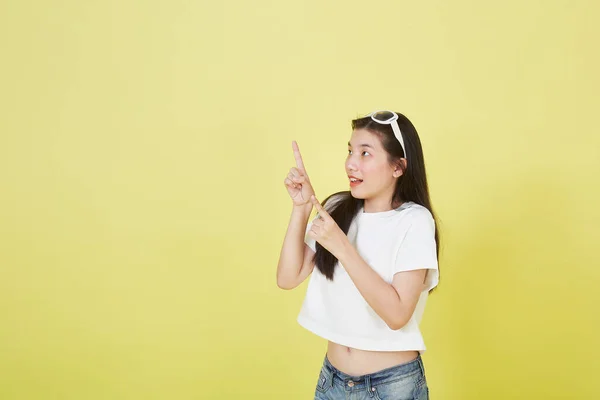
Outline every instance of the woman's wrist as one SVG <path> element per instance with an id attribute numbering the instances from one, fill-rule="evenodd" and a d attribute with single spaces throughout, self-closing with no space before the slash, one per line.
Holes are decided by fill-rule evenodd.
<path id="1" fill-rule="evenodd" d="M 303 205 L 298 205 L 294 204 L 293 207 L 292 212 L 295 213 L 299 213 L 306 214 L 307 218 L 309 216 L 312 210 L 313 206 L 311 202 L 309 202 Z"/>

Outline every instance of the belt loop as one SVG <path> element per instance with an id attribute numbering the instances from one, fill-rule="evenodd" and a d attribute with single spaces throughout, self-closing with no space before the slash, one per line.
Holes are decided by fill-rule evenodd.
<path id="1" fill-rule="evenodd" d="M 419 353 L 418 359 L 418 363 L 421 371 L 422 376 L 425 376 L 425 373 L 424 366 L 422 358 Z"/>
<path id="2" fill-rule="evenodd" d="M 333 383 L 335 372 L 326 367 L 325 370 L 325 378 L 326 376 L 325 388 L 331 388 L 333 387 Z"/>
<path id="3" fill-rule="evenodd" d="M 366 391 L 367 391 L 370 398 L 371 398 L 374 396 L 374 392 L 371 385 L 371 377 L 370 375 L 366 375 L 365 380 L 365 385 Z"/>
<path id="4" fill-rule="evenodd" d="M 323 362 L 322 370 L 325 378 L 324 387 L 325 388 L 332 388 L 333 386 L 333 381 L 335 373 L 336 372 L 331 369 L 333 367 L 330 363 L 327 357 L 327 355 L 325 355 L 324 364 Z"/>

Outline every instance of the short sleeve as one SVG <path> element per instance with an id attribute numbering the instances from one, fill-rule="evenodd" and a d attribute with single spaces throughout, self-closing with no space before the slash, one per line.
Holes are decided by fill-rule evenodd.
<path id="1" fill-rule="evenodd" d="M 411 216 L 408 228 L 399 246 L 394 260 L 393 269 L 393 274 L 400 272 L 421 269 L 429 269 L 426 280 L 426 290 L 428 291 L 437 285 L 439 277 L 435 236 L 435 222 L 428 209 L 417 209 Z"/>
<path id="2" fill-rule="evenodd" d="M 315 253 L 316 251 L 316 241 L 310 237 L 309 238 L 308 232 L 310 231 L 312 224 L 318 217 L 314 217 L 311 221 L 308 222 L 307 227 L 305 233 L 305 237 L 304 241 Z"/>

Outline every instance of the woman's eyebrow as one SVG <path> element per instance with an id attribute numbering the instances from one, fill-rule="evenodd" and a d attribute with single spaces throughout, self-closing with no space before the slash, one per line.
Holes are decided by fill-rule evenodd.
<path id="1" fill-rule="evenodd" d="M 357 146 L 360 147 L 367 147 L 373 149 L 375 148 L 369 144 L 364 143 Z M 348 146 L 352 147 L 351 143 L 349 142 L 348 141 Z"/>

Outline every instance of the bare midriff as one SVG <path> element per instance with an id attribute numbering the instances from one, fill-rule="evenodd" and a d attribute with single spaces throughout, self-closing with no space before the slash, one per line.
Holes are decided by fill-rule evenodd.
<path id="1" fill-rule="evenodd" d="M 339 370 L 349 375 L 356 376 L 367 374 L 371 374 L 390 367 L 409 362 L 417 358 L 419 352 L 415 350 L 405 351 L 369 351 L 356 349 L 329 341 L 327 351 L 327 357 L 332 365 Z"/>

